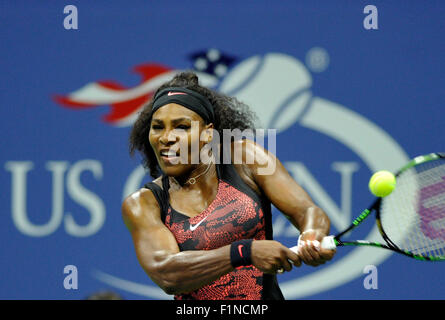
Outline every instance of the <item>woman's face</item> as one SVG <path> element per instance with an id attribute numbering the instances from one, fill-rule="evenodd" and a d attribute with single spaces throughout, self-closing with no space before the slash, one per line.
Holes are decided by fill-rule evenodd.
<path id="1" fill-rule="evenodd" d="M 201 161 L 199 155 L 202 148 L 207 142 L 210 142 L 213 125 L 211 124 L 206 125 L 201 117 L 193 111 L 178 104 L 172 103 L 161 107 L 153 114 L 151 124 L 149 135 L 149 140 L 161 169 L 166 175 L 176 177 L 187 173 L 194 169 Z"/>

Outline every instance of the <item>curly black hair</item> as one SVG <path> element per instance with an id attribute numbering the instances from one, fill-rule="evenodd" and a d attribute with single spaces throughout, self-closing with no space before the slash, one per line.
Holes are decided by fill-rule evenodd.
<path id="1" fill-rule="evenodd" d="M 161 90 L 167 87 L 180 87 L 192 90 L 199 93 L 207 98 L 214 107 L 215 117 L 214 129 L 223 137 L 223 129 L 230 129 L 228 130 L 238 129 L 242 131 L 246 129 L 254 130 L 257 118 L 254 112 L 245 104 L 233 97 L 228 96 L 205 87 L 201 86 L 197 75 L 190 71 L 179 73 L 171 80 L 163 84 L 158 88 L 153 97 Z M 138 150 L 142 156 L 142 163 L 145 168 L 149 170 L 150 175 L 154 178 L 160 177 L 161 173 L 156 157 L 149 142 L 149 136 L 151 117 L 151 112 L 153 105 L 153 99 L 151 99 L 143 108 L 135 122 L 131 131 L 129 140 L 130 154 L 132 157 Z"/>

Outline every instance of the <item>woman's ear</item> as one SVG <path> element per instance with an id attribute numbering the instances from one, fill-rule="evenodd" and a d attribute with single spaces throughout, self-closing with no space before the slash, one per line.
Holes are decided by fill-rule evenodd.
<path id="1" fill-rule="evenodd" d="M 202 141 L 205 141 L 207 143 L 213 142 L 212 141 L 214 133 L 214 131 L 213 124 L 211 123 L 207 125 L 204 131 L 205 132 L 205 136 L 203 137 Z"/>

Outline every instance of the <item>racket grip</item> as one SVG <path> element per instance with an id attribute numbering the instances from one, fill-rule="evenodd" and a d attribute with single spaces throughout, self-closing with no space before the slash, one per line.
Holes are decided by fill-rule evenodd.
<path id="1" fill-rule="evenodd" d="M 297 246 L 294 246 L 289 249 L 291 250 L 297 254 L 299 254 L 300 248 L 303 244 L 305 242 L 301 240 L 301 234 L 298 239 Z"/>
<path id="2" fill-rule="evenodd" d="M 323 238 L 321 244 L 321 248 L 325 249 L 329 249 L 332 250 L 336 249 L 336 245 L 334 240 L 334 236 L 327 236 Z M 292 247 L 289 249 L 296 253 L 299 254 L 300 247 L 302 246 L 301 237 L 301 235 L 298 240 L 298 245 Z M 318 246 L 317 241 L 315 241 L 315 245 Z"/>
<path id="3" fill-rule="evenodd" d="M 327 236 L 322 239 L 321 246 L 324 249 L 329 249 L 333 250 L 336 249 L 336 245 L 334 240 L 334 236 Z"/>
<path id="4" fill-rule="evenodd" d="M 289 249 L 292 250 L 294 253 L 299 254 L 299 246 L 297 245 L 298 246 L 294 246 Z"/>

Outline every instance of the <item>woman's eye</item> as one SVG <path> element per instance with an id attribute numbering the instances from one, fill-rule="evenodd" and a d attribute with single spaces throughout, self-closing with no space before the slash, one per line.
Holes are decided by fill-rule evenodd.
<path id="1" fill-rule="evenodd" d="M 162 126 L 158 125 L 153 125 L 152 128 L 153 129 L 157 130 L 162 129 Z"/>
<path id="2" fill-rule="evenodd" d="M 185 125 L 178 125 L 177 128 L 179 129 L 188 130 L 190 127 L 191 126 Z"/>

